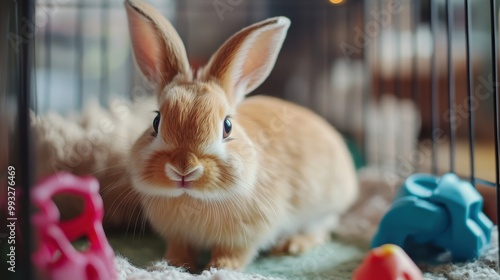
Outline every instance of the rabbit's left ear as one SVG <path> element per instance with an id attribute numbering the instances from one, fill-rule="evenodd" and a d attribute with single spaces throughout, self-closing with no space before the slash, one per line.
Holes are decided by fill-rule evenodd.
<path id="1" fill-rule="evenodd" d="M 178 75 L 182 75 L 186 77 L 191 77 L 191 72 L 184 45 L 181 39 L 176 31 L 169 21 L 162 16 L 158 11 L 143 1 L 133 0 L 126 0 L 125 5 L 128 17 L 129 27 L 134 56 L 141 71 L 146 78 L 157 86 L 164 86 L 169 83 Z"/>
<path id="2" fill-rule="evenodd" d="M 205 68 L 199 72 L 198 78 L 204 80 L 215 79 L 225 91 L 232 104 L 239 102 L 246 95 L 262 84 L 272 70 L 290 25 L 290 20 L 285 17 L 274 17 L 252 25 L 238 32 L 225 42 L 211 58 Z"/>

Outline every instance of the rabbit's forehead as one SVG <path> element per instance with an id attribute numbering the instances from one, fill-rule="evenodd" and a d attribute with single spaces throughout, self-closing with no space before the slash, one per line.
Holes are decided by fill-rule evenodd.
<path id="1" fill-rule="evenodd" d="M 198 142 L 203 142 L 212 138 L 217 137 L 220 133 L 218 128 L 221 122 L 229 111 L 229 106 L 223 92 L 208 85 L 192 83 L 194 84 L 177 85 L 164 91 L 163 100 L 160 109 L 162 119 L 160 132 L 165 140 L 184 142 L 187 134 L 189 138 Z"/>
<path id="2" fill-rule="evenodd" d="M 188 84 L 177 85 L 166 89 L 163 94 L 162 111 L 165 110 L 169 115 L 174 113 L 182 117 L 187 115 L 194 117 L 199 115 L 204 116 L 213 115 L 214 113 L 219 117 L 223 117 L 225 113 L 229 108 L 229 105 L 223 91 L 219 88 L 209 83 L 186 83 Z"/>

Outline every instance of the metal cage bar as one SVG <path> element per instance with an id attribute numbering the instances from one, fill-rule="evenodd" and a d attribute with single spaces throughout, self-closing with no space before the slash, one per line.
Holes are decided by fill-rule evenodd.
<path id="1" fill-rule="evenodd" d="M 438 117 L 437 115 L 439 110 L 439 93 L 437 75 L 438 75 L 436 62 L 437 42 L 438 14 L 438 10 L 437 1 L 433 0 L 430 0 L 430 26 L 431 30 L 433 47 L 431 59 L 431 67 L 430 71 L 431 79 L 431 110 L 432 128 L 431 132 L 432 146 L 432 174 L 438 174 L 438 158 L 437 154 L 438 148 L 438 144 L 435 138 L 435 131 L 439 128 Z"/>
<path id="2" fill-rule="evenodd" d="M 470 20 L 471 16 L 470 11 L 470 5 L 468 0 L 464 0 L 465 18 L 465 30 L 466 52 L 466 67 L 467 75 L 468 97 L 468 111 L 469 115 L 468 118 L 469 140 L 469 146 L 470 168 L 470 180 L 473 185 L 475 185 L 475 179 L 474 160 L 475 162 L 474 153 L 474 110 L 472 109 L 473 91 L 472 73 L 470 51 L 470 33 L 471 25 Z"/>
<path id="3" fill-rule="evenodd" d="M 75 74 L 76 86 L 75 91 L 77 99 L 76 109 L 81 109 L 83 105 L 84 100 L 83 99 L 83 73 L 84 69 L 83 60 L 83 37 L 82 39 L 83 33 L 83 26 L 84 16 L 83 9 L 78 9 L 77 12 L 76 32 L 75 43 L 76 52 L 77 54 L 75 58 Z M 83 4 L 83 0 L 78 0 L 81 2 L 78 4 Z"/>
<path id="4" fill-rule="evenodd" d="M 499 142 L 500 138 L 499 134 L 498 119 L 498 76 L 497 33 L 497 17 L 496 0 L 490 0 L 490 24 L 491 46 L 491 59 L 492 63 L 491 67 L 492 73 L 493 106 L 494 114 L 494 135 L 495 157 L 495 165 L 496 185 L 497 217 L 500 217 L 500 208 L 499 204 L 500 200 L 500 193 L 499 189 L 500 177 L 500 167 Z M 497 227 L 499 233 L 500 235 L 500 229 Z M 499 252 L 499 261 L 500 259 L 500 250 Z"/>
<path id="5" fill-rule="evenodd" d="M 396 50 L 394 53 L 395 58 L 394 61 L 394 77 L 392 94 L 399 100 L 402 98 L 402 88 L 401 65 L 401 46 L 401 31 L 402 33 L 401 24 L 401 13 L 393 15 L 393 23 L 394 31 L 393 29 L 394 37 L 394 43 Z M 396 151 L 394 161 L 397 167 L 399 164 L 400 155 L 402 155 L 403 149 L 401 141 L 397 141 L 398 134 L 394 133 L 393 137 L 394 137 L 396 145 Z M 405 5 L 402 2 L 401 5 Z"/>
<path id="6" fill-rule="evenodd" d="M 419 74 L 418 59 L 419 55 L 418 40 L 418 29 L 420 21 L 421 4 L 420 0 L 414 0 L 410 2 L 411 16 L 411 29 L 413 50 L 412 58 L 411 83 L 411 87 L 410 92 L 411 98 L 418 108 L 420 107 L 420 102 L 419 85 L 418 80 Z M 414 171 L 418 170 L 419 166 L 419 162 L 417 160 L 413 160 L 412 165 Z M 417 141 L 414 146 L 418 146 L 418 138 Z"/>
<path id="7" fill-rule="evenodd" d="M 18 90 L 17 99 L 17 118 L 18 140 L 16 148 L 18 155 L 18 168 L 16 168 L 16 192 L 20 201 L 17 208 L 20 218 L 16 223 L 19 226 L 22 243 L 16 247 L 21 248 L 19 258 L 20 265 L 16 267 L 16 279 L 32 279 L 31 260 L 31 226 L 29 217 L 31 212 L 30 201 L 30 189 L 32 182 L 32 177 L 31 158 L 32 152 L 29 113 L 31 102 L 33 87 L 33 78 L 32 74 L 34 57 L 33 49 L 34 39 L 30 39 L 18 45 L 17 64 L 18 69 L 17 86 Z M 33 0 L 20 1 L 15 1 L 16 9 L 15 31 L 17 35 L 23 35 L 21 28 L 22 23 L 21 19 L 27 19 L 33 22 L 35 13 L 35 6 Z"/>
<path id="8" fill-rule="evenodd" d="M 46 27 L 45 28 L 44 41 L 45 47 L 44 45 L 45 55 L 45 65 L 46 69 L 45 74 L 45 85 L 44 92 L 45 90 L 46 99 L 43 103 L 45 108 L 43 109 L 48 110 L 50 107 L 51 86 L 51 72 L 47 69 L 51 69 L 52 58 L 51 54 L 53 53 L 51 48 L 52 44 L 51 22 L 51 17 L 47 17 Z M 52 0 L 47 0 L 47 7 L 49 10 L 52 6 Z"/>
<path id="9" fill-rule="evenodd" d="M 452 0 L 446 0 L 446 22 L 447 44 L 447 57 L 448 79 L 448 103 L 450 118 L 455 115 L 454 108 L 455 97 L 454 76 L 453 60 L 452 51 L 452 43 L 453 23 L 454 13 Z M 453 122 L 449 121 L 449 150 L 450 172 L 455 173 L 455 128 Z"/>
<path id="10" fill-rule="evenodd" d="M 363 77 L 364 84 L 362 98 L 362 107 L 363 109 L 361 113 L 362 114 L 361 129 L 362 133 L 361 137 L 361 153 L 366 160 L 368 149 L 367 138 L 367 132 L 368 128 L 366 125 L 369 117 L 368 114 L 369 107 L 372 102 L 372 96 L 373 92 L 372 87 L 372 75 L 371 63 L 373 63 L 373 54 L 368 46 L 363 49 L 363 64 L 364 72 L 363 70 L 364 79 Z M 364 0 L 363 3 L 363 26 L 365 26 L 370 16 L 370 10 L 372 7 L 372 1 Z"/>
<path id="11" fill-rule="evenodd" d="M 101 57 L 101 66 L 100 64 L 101 71 L 101 75 L 99 85 L 99 99 L 101 104 L 107 104 L 109 100 L 109 58 L 108 54 L 109 36 L 110 35 L 109 28 L 109 0 L 102 0 L 100 9 L 101 9 L 100 21 L 101 27 L 100 47 Z"/>

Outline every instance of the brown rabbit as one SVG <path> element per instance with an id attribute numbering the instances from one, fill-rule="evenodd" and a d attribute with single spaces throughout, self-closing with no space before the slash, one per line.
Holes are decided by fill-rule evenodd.
<path id="1" fill-rule="evenodd" d="M 134 187 L 141 195 L 145 214 L 155 231 L 167 240 L 168 248 L 165 257 L 171 264 L 193 268 L 198 250 L 211 250 L 211 258 L 207 267 L 242 269 L 261 250 L 271 250 L 276 253 L 298 254 L 326 240 L 340 213 L 345 212 L 354 201 L 358 191 L 357 180 L 352 160 L 342 138 L 326 121 L 307 109 L 275 98 L 260 96 L 244 99 L 245 95 L 257 88 L 269 74 L 274 64 L 290 23 L 289 19 L 282 17 L 271 18 L 247 27 L 230 38 L 211 58 L 205 67 L 197 71 L 191 71 L 183 43 L 171 24 L 152 7 L 140 1 L 127 1 L 126 6 L 134 54 L 140 70 L 157 88 L 158 112 L 150 128 L 145 131 L 132 148 L 129 169 Z"/>

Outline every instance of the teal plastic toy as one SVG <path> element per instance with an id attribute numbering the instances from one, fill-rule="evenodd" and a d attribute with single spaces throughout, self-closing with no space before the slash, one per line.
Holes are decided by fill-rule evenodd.
<path id="1" fill-rule="evenodd" d="M 482 211 L 483 203 L 483 198 L 469 182 L 461 179 L 452 173 L 439 177 L 427 174 L 415 174 L 407 178 L 395 199 L 391 208 L 382 219 L 378 231 L 371 242 L 373 248 L 389 243 L 397 245 L 404 249 L 414 260 L 436 262 L 442 253 L 449 252 L 453 261 L 464 261 L 478 258 L 483 248 L 489 243 L 493 224 Z"/>

